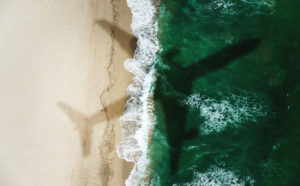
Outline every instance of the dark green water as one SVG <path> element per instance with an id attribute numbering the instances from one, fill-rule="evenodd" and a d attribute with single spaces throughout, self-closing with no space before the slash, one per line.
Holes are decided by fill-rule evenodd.
<path id="1" fill-rule="evenodd" d="M 160 59 L 156 66 L 158 78 L 154 95 L 157 123 L 155 128 L 149 153 L 151 160 L 151 185 L 296 185 L 300 185 L 300 69 L 300 0 L 162 0 L 159 18 L 159 38 L 163 51 L 159 54 Z"/>

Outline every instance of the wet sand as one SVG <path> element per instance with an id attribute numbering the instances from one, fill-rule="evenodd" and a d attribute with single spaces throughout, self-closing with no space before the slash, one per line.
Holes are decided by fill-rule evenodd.
<path id="1" fill-rule="evenodd" d="M 21 1 L 13 0 L 0 2 L 0 79 L 1 83 L 0 100 L 0 110 L 2 118 L 0 125 L 0 185 L 11 186 L 30 186 L 34 185 L 57 186 L 65 186 L 123 185 L 130 171 L 132 165 L 119 158 L 116 153 L 116 146 L 121 138 L 121 130 L 119 121 L 126 99 L 126 91 L 132 76 L 124 68 L 123 62 L 128 58 L 132 58 L 135 47 L 135 39 L 132 35 L 130 27 L 131 14 L 125 0 L 81 0 L 65 1 L 27 0 Z"/>

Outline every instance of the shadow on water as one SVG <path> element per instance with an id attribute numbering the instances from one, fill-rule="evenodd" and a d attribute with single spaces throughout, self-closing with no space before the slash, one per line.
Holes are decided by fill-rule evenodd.
<path id="1" fill-rule="evenodd" d="M 223 68 L 235 60 L 246 55 L 255 49 L 260 44 L 260 39 L 256 38 L 252 39 L 247 39 L 225 48 L 220 51 L 205 58 L 190 66 L 184 68 L 171 61 L 179 53 L 179 49 L 172 49 L 163 54 L 163 59 L 169 61 L 171 64 L 171 69 L 161 72 L 168 80 L 169 86 L 165 84 L 163 79 L 158 79 L 157 85 L 156 98 L 161 104 L 166 119 L 167 131 L 167 138 L 170 149 L 170 163 L 171 173 L 173 174 L 177 171 L 182 147 L 184 140 L 189 140 L 194 138 L 198 133 L 197 129 L 191 129 L 187 132 L 185 127 L 187 118 L 187 109 L 179 104 L 178 100 L 182 99 L 192 93 L 192 84 L 194 80 L 215 71 Z M 167 86 L 171 90 L 165 90 Z"/>
<path id="2" fill-rule="evenodd" d="M 127 32 L 121 28 L 107 21 L 102 19 L 103 20 L 97 20 L 96 23 L 100 26 L 107 32 L 112 35 L 113 35 L 113 37 L 119 44 L 129 55 L 131 57 L 133 57 L 134 52 L 137 46 L 137 38 Z"/>
<path id="3" fill-rule="evenodd" d="M 90 154 L 91 150 L 91 145 L 92 141 L 91 140 L 94 126 L 104 121 L 107 121 L 106 110 L 111 110 L 109 111 L 113 113 L 109 115 L 109 119 L 112 120 L 116 118 L 121 116 L 123 111 L 122 107 L 119 106 L 122 105 L 126 102 L 126 98 L 123 98 L 116 101 L 103 109 L 100 110 L 91 115 L 86 115 L 67 104 L 63 102 L 60 102 L 57 104 L 60 109 L 65 113 L 74 124 L 79 133 L 81 144 L 82 153 L 83 157 L 87 157 Z"/>

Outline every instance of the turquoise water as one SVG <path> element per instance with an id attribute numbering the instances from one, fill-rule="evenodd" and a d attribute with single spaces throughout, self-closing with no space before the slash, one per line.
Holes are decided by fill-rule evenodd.
<path id="1" fill-rule="evenodd" d="M 300 1 L 294 0 L 162 0 L 159 17 L 159 38 L 162 51 L 159 55 L 159 61 L 156 65 L 156 72 L 158 77 L 154 94 L 155 112 L 157 119 L 149 152 L 151 160 L 151 185 L 300 185 L 300 109 L 299 81 L 300 75 L 300 20 Z"/>

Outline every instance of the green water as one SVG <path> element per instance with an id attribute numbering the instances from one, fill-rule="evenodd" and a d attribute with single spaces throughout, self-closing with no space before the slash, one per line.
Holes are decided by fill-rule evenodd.
<path id="1" fill-rule="evenodd" d="M 154 96 L 157 121 L 155 128 L 149 153 L 151 160 L 151 185 L 294 185 L 300 185 L 300 80 L 300 20 L 300 0 L 162 0 L 159 17 L 159 38 L 162 49 L 156 68 L 158 77 Z"/>

